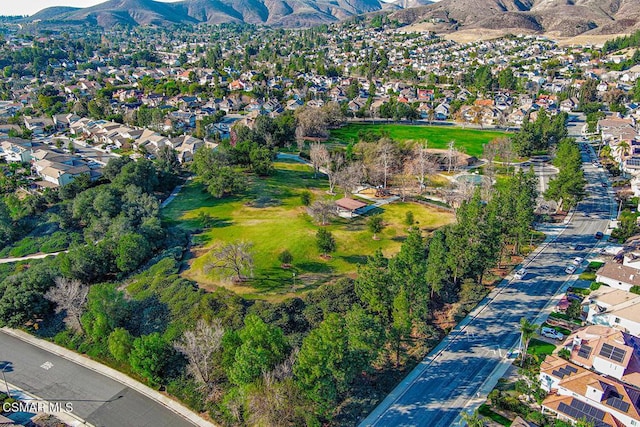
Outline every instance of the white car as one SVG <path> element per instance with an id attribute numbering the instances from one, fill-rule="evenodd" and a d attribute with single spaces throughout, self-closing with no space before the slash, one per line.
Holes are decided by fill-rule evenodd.
<path id="1" fill-rule="evenodd" d="M 573 259 L 572 263 L 577 266 L 581 265 L 584 260 L 585 259 L 581 257 L 577 257 Z"/>
<path id="2" fill-rule="evenodd" d="M 517 280 L 521 280 L 522 279 L 526 276 L 527 272 L 526 269 L 522 268 L 521 268 L 514 274 L 514 278 Z"/>
<path id="3" fill-rule="evenodd" d="M 561 333 L 552 328 L 546 327 L 542 327 L 540 333 L 542 336 L 558 340 L 563 340 L 565 336 Z"/>
<path id="4" fill-rule="evenodd" d="M 565 273 L 569 274 L 573 274 L 575 272 L 576 268 L 576 266 L 574 265 L 570 265 L 566 267 L 565 272 Z"/>

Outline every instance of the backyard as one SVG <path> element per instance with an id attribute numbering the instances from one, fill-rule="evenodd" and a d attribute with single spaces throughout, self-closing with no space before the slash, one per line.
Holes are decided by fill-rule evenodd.
<path id="1" fill-rule="evenodd" d="M 424 126 L 420 125 L 382 124 L 349 124 L 341 128 L 331 131 L 331 138 L 345 143 L 358 142 L 360 132 L 370 132 L 377 134 L 388 133 L 389 137 L 397 141 L 416 140 L 427 140 L 429 148 L 443 149 L 447 148 L 449 142 L 453 140 L 457 149 L 477 158 L 482 155 L 483 145 L 496 138 L 511 135 L 505 132 L 490 130 L 464 129 L 459 127 L 447 126 Z"/>
<path id="2" fill-rule="evenodd" d="M 313 169 L 303 164 L 277 161 L 275 165 L 275 173 L 267 178 L 252 178 L 248 190 L 240 196 L 218 199 L 211 197 L 200 183 L 193 182 L 186 186 L 176 199 L 162 211 L 164 219 L 195 233 L 195 245 L 189 268 L 182 274 L 205 287 L 224 286 L 246 297 L 276 300 L 304 291 L 345 275 L 353 275 L 362 263 L 379 248 L 388 256 L 397 252 L 408 231 L 405 221 L 406 213 L 412 211 L 417 226 L 426 231 L 430 231 L 455 220 L 450 212 L 413 203 L 394 203 L 376 209 L 371 213 L 382 216 L 385 227 L 378 235 L 379 240 L 374 240 L 366 224 L 368 216 L 351 219 L 335 218 L 325 228 L 333 232 L 338 248 L 329 258 L 321 257 L 316 245 L 316 232 L 320 227 L 307 213 L 300 196 L 304 190 L 310 191 L 313 200 L 328 198 L 326 178 L 314 178 Z M 216 269 L 205 273 L 205 267 L 211 256 L 211 250 L 221 245 L 237 241 L 244 241 L 253 244 L 254 277 L 247 282 L 239 285 L 223 278 Z M 286 249 L 294 256 L 290 268 L 282 268 L 278 255 Z M 211 218 L 209 228 L 202 227 L 203 213 Z M 341 198 L 341 193 L 331 198 Z"/>

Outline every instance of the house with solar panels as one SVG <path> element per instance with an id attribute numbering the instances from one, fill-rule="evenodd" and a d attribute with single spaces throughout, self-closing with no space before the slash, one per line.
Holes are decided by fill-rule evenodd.
<path id="1" fill-rule="evenodd" d="M 542 387 L 551 391 L 542 403 L 543 413 L 554 413 L 558 418 L 572 422 L 585 420 L 595 427 L 624 427 L 640 426 L 640 389 L 622 382 L 614 378 L 608 377 L 586 369 L 561 358 L 556 355 L 548 355 L 541 367 L 540 378 Z"/>
<path id="2" fill-rule="evenodd" d="M 640 338 L 620 330 L 601 325 L 591 325 L 577 331 L 568 337 L 564 345 L 570 352 L 570 361 L 580 366 L 617 379 L 632 385 L 640 386 Z"/>

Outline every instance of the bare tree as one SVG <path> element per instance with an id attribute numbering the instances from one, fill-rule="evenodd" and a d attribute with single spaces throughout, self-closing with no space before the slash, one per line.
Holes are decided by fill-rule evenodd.
<path id="1" fill-rule="evenodd" d="M 299 140 L 305 137 L 321 137 L 323 138 L 328 136 L 327 119 L 327 115 L 325 111 L 321 109 L 310 107 L 301 107 L 296 112 L 296 122 L 297 120 L 296 136 Z"/>
<path id="2" fill-rule="evenodd" d="M 330 216 L 336 213 L 336 208 L 334 203 L 330 200 L 316 200 L 308 209 L 308 213 L 317 221 L 322 225 L 326 225 Z"/>
<path id="3" fill-rule="evenodd" d="M 237 282 L 242 282 L 248 277 L 252 277 L 254 264 L 252 251 L 253 243 L 237 241 L 225 245 L 212 253 L 209 262 L 204 266 L 207 273 L 213 269 L 220 269 L 230 278 Z"/>
<path id="4" fill-rule="evenodd" d="M 393 180 L 395 188 L 399 191 L 402 201 L 404 202 L 409 194 L 413 186 L 412 163 L 407 163 L 403 169 L 403 170 L 394 175 L 394 179 Z"/>
<path id="5" fill-rule="evenodd" d="M 345 117 L 339 103 L 338 102 L 330 101 L 325 104 L 321 109 L 324 115 L 326 121 L 326 125 L 330 128 L 334 128 L 339 126 L 345 121 Z"/>
<path id="6" fill-rule="evenodd" d="M 215 318 L 210 324 L 200 318 L 194 331 L 186 331 L 180 339 L 174 345 L 175 349 L 185 355 L 188 361 L 187 370 L 190 375 L 199 383 L 201 388 L 209 394 L 213 392 L 215 387 L 215 364 L 213 359 L 213 355 L 222 349 L 222 341 L 225 331 L 220 320 Z"/>
<path id="7" fill-rule="evenodd" d="M 435 158 L 428 153 L 427 148 L 427 144 L 426 140 L 423 144 L 415 146 L 410 159 L 407 165 L 409 169 L 405 169 L 406 172 L 414 176 L 418 183 L 420 193 L 425 189 L 428 177 L 435 175 L 439 169 L 439 164 Z"/>
<path id="8" fill-rule="evenodd" d="M 335 194 L 334 190 L 336 182 L 336 175 L 339 170 L 344 166 L 345 160 L 343 154 L 338 152 L 333 152 L 329 157 L 325 164 L 325 173 L 327 176 L 329 183 L 329 194 Z"/>
<path id="9" fill-rule="evenodd" d="M 448 150 L 445 155 L 447 160 L 448 166 L 447 172 L 451 173 L 452 167 L 453 169 L 457 165 L 457 161 L 458 153 L 455 147 L 455 141 L 451 140 L 448 144 Z"/>
<path id="10" fill-rule="evenodd" d="M 362 181 L 364 177 L 364 168 L 361 162 L 354 162 L 336 172 L 335 177 L 335 181 L 338 186 L 341 187 L 344 192 L 345 197 L 354 192 Z"/>
<path id="11" fill-rule="evenodd" d="M 66 312 L 65 323 L 72 329 L 84 333 L 80 318 L 85 308 L 89 287 L 78 280 L 74 279 L 70 279 L 58 277 L 54 279 L 55 286 L 49 289 L 45 295 L 46 299 L 56 304 L 56 313 Z"/>
<path id="12" fill-rule="evenodd" d="M 490 177 L 493 177 L 495 172 L 495 166 L 494 162 L 497 156 L 499 149 L 498 145 L 497 140 L 493 140 L 483 145 L 483 156 L 486 161 L 485 170 L 485 174 Z"/>
<path id="13" fill-rule="evenodd" d="M 313 143 L 310 147 L 310 158 L 314 168 L 314 177 L 316 177 L 321 167 L 325 166 L 330 160 L 330 156 L 329 152 L 325 146 L 319 143 Z"/>
<path id="14" fill-rule="evenodd" d="M 387 188 L 388 182 L 392 175 L 398 163 L 398 155 L 397 148 L 389 138 L 382 138 L 378 144 L 377 151 L 378 159 L 377 163 L 382 173 L 383 179 L 383 188 Z"/>
<path id="15" fill-rule="evenodd" d="M 507 165 L 507 169 L 508 171 L 516 155 L 513 148 L 513 145 L 510 139 L 506 137 L 501 137 L 496 140 L 497 148 L 498 152 L 497 153 L 498 157 Z"/>
<path id="16" fill-rule="evenodd" d="M 300 425 L 303 421 L 295 403 L 301 403 L 299 389 L 290 381 L 293 376 L 293 366 L 298 353 L 296 348 L 282 364 L 278 365 L 270 372 L 264 372 L 262 378 L 257 383 L 257 389 L 249 392 L 247 398 L 247 404 L 248 424 L 264 426 Z"/>

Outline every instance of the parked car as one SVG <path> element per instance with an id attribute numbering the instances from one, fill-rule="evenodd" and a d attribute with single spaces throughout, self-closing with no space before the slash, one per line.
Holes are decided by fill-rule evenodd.
<path id="1" fill-rule="evenodd" d="M 558 340 L 563 340 L 565 336 L 561 333 L 552 328 L 546 327 L 542 327 L 540 333 L 542 336 Z"/>
<path id="2" fill-rule="evenodd" d="M 595 233 L 594 238 L 600 240 L 598 239 L 602 239 L 604 235 L 603 234 L 603 233 L 598 231 L 598 232 Z"/>
<path id="3" fill-rule="evenodd" d="M 527 273 L 526 269 L 522 268 L 521 267 L 514 275 L 514 279 L 519 280 L 523 279 L 526 275 Z"/>
<path id="4" fill-rule="evenodd" d="M 572 260 L 572 263 L 577 266 L 581 265 L 584 260 L 585 259 L 581 257 L 577 257 Z"/>
<path id="5" fill-rule="evenodd" d="M 569 274 L 573 274 L 575 272 L 576 268 L 576 266 L 574 265 L 570 265 L 566 267 L 565 272 L 565 273 Z"/>

